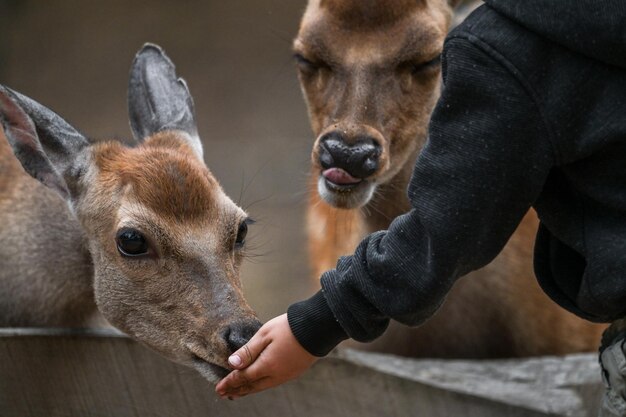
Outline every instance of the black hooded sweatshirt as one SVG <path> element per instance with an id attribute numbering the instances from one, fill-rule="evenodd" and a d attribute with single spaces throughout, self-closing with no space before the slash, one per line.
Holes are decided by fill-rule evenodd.
<path id="1" fill-rule="evenodd" d="M 412 210 L 394 220 L 388 229 L 365 237 L 352 256 L 342 257 L 335 268 L 321 276 L 322 290 L 310 299 L 290 306 L 288 313 L 289 324 L 298 341 L 311 353 L 322 357 L 346 337 L 368 342 L 382 334 L 391 318 L 410 326 L 421 324 L 437 310 L 457 278 L 483 266 L 497 256 L 529 208 L 534 206 L 540 219 L 534 254 L 535 272 L 542 287 L 554 301 L 579 316 L 595 322 L 607 322 L 626 316 L 626 0 L 488 0 L 449 35 L 444 45 L 442 95 L 432 116 L 427 144 L 417 160 L 408 192 Z"/>

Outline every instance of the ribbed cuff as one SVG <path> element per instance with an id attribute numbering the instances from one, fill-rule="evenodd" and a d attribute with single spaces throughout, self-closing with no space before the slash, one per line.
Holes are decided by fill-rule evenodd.
<path id="1" fill-rule="evenodd" d="M 291 305 L 288 309 L 288 320 L 291 330 L 298 341 L 310 354 L 320 357 L 327 355 L 333 348 L 342 341 L 348 338 L 347 334 L 342 328 L 335 318 L 321 290 L 312 297 L 306 300 Z"/>

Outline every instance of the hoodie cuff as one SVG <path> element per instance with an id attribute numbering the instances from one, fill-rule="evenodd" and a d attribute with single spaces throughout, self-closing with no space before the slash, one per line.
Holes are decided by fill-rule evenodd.
<path id="1" fill-rule="evenodd" d="M 328 304 L 321 290 L 312 297 L 306 300 L 293 304 L 289 307 L 287 312 L 289 325 L 294 335 L 300 344 L 312 355 L 320 357 L 325 356 L 342 341 L 348 338 L 346 333 L 337 321 Z"/>

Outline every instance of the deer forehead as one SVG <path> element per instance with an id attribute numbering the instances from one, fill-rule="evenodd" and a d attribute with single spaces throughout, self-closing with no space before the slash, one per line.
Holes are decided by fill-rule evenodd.
<path id="1" fill-rule="evenodd" d="M 443 2 L 437 1 L 421 3 L 414 0 L 409 2 L 413 5 L 401 13 L 394 14 L 394 18 L 373 19 L 373 10 L 366 11 L 363 4 L 349 14 L 350 20 L 342 16 L 343 0 L 337 2 L 316 0 L 310 2 L 302 20 L 299 33 L 294 43 L 294 49 L 307 55 L 312 55 L 329 63 L 335 63 L 344 66 L 383 66 L 390 63 L 419 58 L 431 59 L 441 51 L 449 23 L 449 11 Z M 373 9 L 385 9 L 382 5 L 388 2 L 377 2 Z M 358 12 L 363 8 L 363 13 Z"/>
<path id="2" fill-rule="evenodd" d="M 177 137 L 177 133 L 164 132 L 147 139 L 140 146 L 133 148 L 126 147 L 117 142 L 104 143 L 94 148 L 94 157 L 98 172 L 98 185 L 106 190 L 123 190 L 123 201 L 130 202 L 136 207 L 141 207 L 166 223 L 191 225 L 200 224 L 215 224 L 229 217 L 244 217 L 243 211 L 236 206 L 225 194 L 217 181 L 191 148 Z"/>
<path id="3" fill-rule="evenodd" d="M 427 2 L 420 0 L 315 0 L 310 2 L 311 5 L 330 13 L 345 24 L 350 26 L 371 25 L 379 25 L 381 26 L 393 23 L 408 13 L 410 13 L 417 9 L 423 8 Z"/>

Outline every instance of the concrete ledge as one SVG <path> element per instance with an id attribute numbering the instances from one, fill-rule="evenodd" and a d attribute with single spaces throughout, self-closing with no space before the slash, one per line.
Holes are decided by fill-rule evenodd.
<path id="1" fill-rule="evenodd" d="M 0 329 L 0 415 L 4 417 L 59 416 L 142 416 L 297 417 L 305 416 L 344 417 L 348 416 L 503 417 L 567 416 L 578 417 L 595 417 L 602 389 L 596 355 L 574 355 L 561 358 L 541 358 L 524 360 L 478 361 L 415 360 L 349 350 L 339 350 L 329 358 L 319 361 L 305 377 L 274 390 L 233 402 L 219 400 L 213 393 L 213 388 L 193 370 L 170 362 L 114 330 L 44 329 Z"/>

